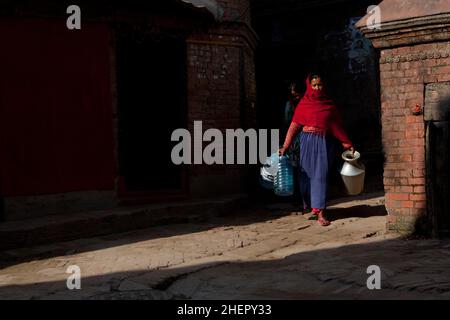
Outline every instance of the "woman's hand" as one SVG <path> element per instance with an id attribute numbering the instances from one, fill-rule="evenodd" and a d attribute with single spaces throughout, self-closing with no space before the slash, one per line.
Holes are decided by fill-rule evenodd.
<path id="1" fill-rule="evenodd" d="M 282 146 L 279 150 L 279 156 L 283 156 L 285 153 L 287 149 L 287 148 L 283 146 L 283 148 Z"/>
<path id="2" fill-rule="evenodd" d="M 344 150 L 350 150 L 352 153 L 353 156 L 355 152 L 355 149 L 351 144 L 343 143 L 343 146 Z"/>

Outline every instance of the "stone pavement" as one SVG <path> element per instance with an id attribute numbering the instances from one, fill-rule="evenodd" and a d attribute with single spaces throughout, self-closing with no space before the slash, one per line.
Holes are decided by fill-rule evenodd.
<path id="1" fill-rule="evenodd" d="M 239 211 L 224 217 L 216 217 L 194 223 L 156 227 L 132 232 L 79 240 L 44 246 L 12 250 L 0 253 L 0 299 L 450 299 L 450 240 L 408 240 L 398 235 L 385 233 L 385 214 L 382 195 L 370 194 L 356 199 L 335 200 L 330 206 L 329 217 L 334 221 L 330 227 L 322 227 L 308 215 L 301 215 L 289 204 L 272 205 L 257 209 Z M 381 269 L 381 290 L 369 290 L 366 285 L 369 265 L 378 265 Z M 81 270 L 81 290 L 67 290 L 67 267 L 77 265 Z"/>
<path id="2" fill-rule="evenodd" d="M 213 216 L 220 215 L 224 212 L 247 206 L 249 202 L 248 195 L 236 194 L 210 199 L 187 200 L 174 202 L 128 206 L 122 206 L 101 210 L 92 210 L 40 217 L 32 219 L 3 222 L 0 226 L 0 251 L 72 240 L 93 237 L 169 224 L 194 222 Z"/>

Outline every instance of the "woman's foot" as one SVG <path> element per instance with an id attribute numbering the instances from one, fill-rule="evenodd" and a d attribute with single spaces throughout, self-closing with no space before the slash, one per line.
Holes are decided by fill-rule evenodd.
<path id="1" fill-rule="evenodd" d="M 317 220 L 321 226 L 329 226 L 331 223 L 325 218 L 324 211 L 322 210 L 313 209 L 313 214 L 317 216 Z"/>
<path id="2" fill-rule="evenodd" d="M 318 220 L 319 224 L 322 226 L 329 226 L 331 223 L 323 217 L 319 217 Z"/>

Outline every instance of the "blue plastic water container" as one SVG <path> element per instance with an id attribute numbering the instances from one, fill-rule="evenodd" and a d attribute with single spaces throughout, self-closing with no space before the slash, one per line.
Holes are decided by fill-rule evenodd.
<path id="1" fill-rule="evenodd" d="M 292 196 L 294 193 L 294 187 L 293 168 L 289 157 L 285 156 L 280 156 L 278 164 L 278 169 L 277 173 L 275 177 L 274 186 L 274 191 L 276 195 L 281 196 Z"/>

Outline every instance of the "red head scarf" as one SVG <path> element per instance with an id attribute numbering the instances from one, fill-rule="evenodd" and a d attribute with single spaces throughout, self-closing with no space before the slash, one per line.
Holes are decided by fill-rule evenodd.
<path id="1" fill-rule="evenodd" d="M 299 103 L 295 111 L 293 122 L 299 125 L 317 127 L 323 129 L 328 129 L 330 117 L 334 114 L 336 107 L 332 99 L 328 97 L 324 89 L 316 90 L 311 87 L 311 73 L 306 80 L 306 93 Z"/>
<path id="2" fill-rule="evenodd" d="M 313 89 L 311 85 L 311 73 L 306 80 L 306 93 L 299 103 L 295 111 L 292 122 L 293 122 L 300 126 L 307 126 L 316 127 L 328 131 L 338 139 L 344 143 L 351 144 L 350 140 L 343 129 L 341 118 L 333 100 L 329 98 L 324 89 L 318 90 Z"/>

